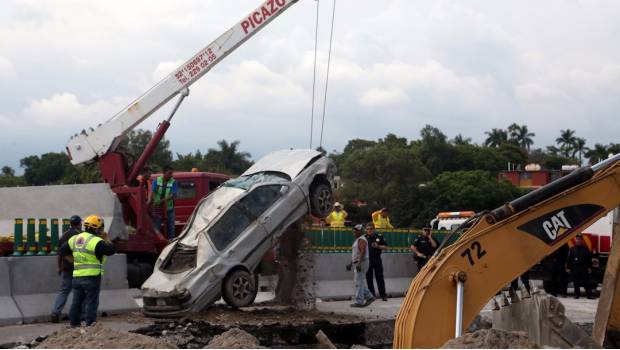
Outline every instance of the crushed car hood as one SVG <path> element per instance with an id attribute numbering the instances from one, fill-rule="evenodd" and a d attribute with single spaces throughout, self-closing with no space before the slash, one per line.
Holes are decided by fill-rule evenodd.
<path id="1" fill-rule="evenodd" d="M 250 175 L 261 172 L 273 171 L 287 174 L 292 180 L 304 169 L 311 160 L 318 156 L 322 156 L 320 152 L 310 149 L 294 149 L 290 150 L 281 150 L 270 153 L 262 158 L 245 172 L 241 175 L 243 176 Z"/>

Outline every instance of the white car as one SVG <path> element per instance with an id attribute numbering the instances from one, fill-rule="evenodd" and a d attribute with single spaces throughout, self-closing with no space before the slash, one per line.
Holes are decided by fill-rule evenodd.
<path id="1" fill-rule="evenodd" d="M 319 217 L 326 217 L 332 209 L 333 202 L 332 191 L 336 167 L 330 159 L 313 150 L 283 150 L 271 153 L 260 160 L 239 177 L 228 181 L 199 202 L 183 232 L 162 251 L 155 264 L 154 272 L 142 286 L 144 313 L 151 316 L 174 316 L 203 309 L 221 297 L 230 305 L 236 307 L 249 305 L 254 301 L 258 287 L 257 276 L 254 272 L 266 252 L 277 243 L 281 235 L 289 226 L 309 213 Z"/>

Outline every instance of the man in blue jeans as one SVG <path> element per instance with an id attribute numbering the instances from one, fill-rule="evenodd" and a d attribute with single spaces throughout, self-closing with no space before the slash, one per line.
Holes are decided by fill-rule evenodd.
<path id="1" fill-rule="evenodd" d="M 73 300 L 69 315 L 71 327 L 79 327 L 81 323 L 82 308 L 84 308 L 84 320 L 87 326 L 93 325 L 96 321 L 97 311 L 99 303 L 99 294 L 101 286 L 101 277 L 104 273 L 105 257 L 116 254 L 115 246 L 107 238 L 107 234 L 103 231 L 104 225 L 103 219 L 95 215 L 91 215 L 84 220 L 84 232 L 72 237 L 61 247 L 59 252 L 61 256 L 72 256 L 74 265 L 72 286 L 73 290 Z"/>
<path id="2" fill-rule="evenodd" d="M 158 230 L 161 230 L 162 222 L 162 217 L 165 212 L 166 220 L 165 230 L 168 239 L 174 239 L 175 235 L 175 214 L 174 201 L 177 195 L 178 190 L 177 183 L 173 177 L 173 169 L 169 166 L 165 166 L 163 169 L 163 175 L 158 177 L 152 184 L 152 189 L 149 194 L 148 204 L 152 204 L 153 212 L 153 221 Z"/>
<path id="3" fill-rule="evenodd" d="M 58 272 L 62 279 L 60 288 L 51 313 L 50 321 L 54 323 L 58 323 L 61 317 L 62 312 L 72 288 L 73 263 L 67 259 L 60 255 L 58 255 Z M 72 237 L 82 232 L 82 220 L 78 215 L 73 215 L 70 219 L 70 227 L 60 238 L 58 246 L 60 247 L 68 241 Z"/>

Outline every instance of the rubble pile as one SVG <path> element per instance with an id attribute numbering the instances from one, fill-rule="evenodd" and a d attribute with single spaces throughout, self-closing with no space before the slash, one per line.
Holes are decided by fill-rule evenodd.
<path id="1" fill-rule="evenodd" d="M 204 348 L 229 349 L 243 349 L 262 348 L 266 348 L 261 346 L 260 345 L 258 339 L 250 334 L 238 328 L 233 328 L 221 334 L 214 337 Z"/>
<path id="2" fill-rule="evenodd" d="M 496 349 L 500 348 L 507 349 L 531 349 L 540 348 L 538 345 L 530 342 L 526 333 L 524 332 L 510 332 L 494 329 L 483 329 L 470 333 L 466 333 L 460 337 L 447 342 L 441 347 L 448 349 L 474 349 L 487 348 Z"/>
<path id="3" fill-rule="evenodd" d="M 177 348 L 172 344 L 162 339 L 158 339 L 143 335 L 120 331 L 108 328 L 99 323 L 91 327 L 83 328 L 63 328 L 53 333 L 40 343 L 37 348 L 48 348 L 52 349 L 65 348 L 82 348 L 105 349 L 129 348 L 150 349 L 155 348 L 159 349 L 164 348 Z"/>

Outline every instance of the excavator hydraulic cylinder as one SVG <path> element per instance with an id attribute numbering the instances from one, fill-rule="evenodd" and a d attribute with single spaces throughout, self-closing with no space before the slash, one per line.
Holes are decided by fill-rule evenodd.
<path id="1" fill-rule="evenodd" d="M 14 227 L 14 245 L 13 256 L 22 256 L 24 253 L 23 230 L 23 219 L 21 218 L 16 218 L 14 222 L 15 222 Z"/>
<path id="2" fill-rule="evenodd" d="M 51 227 L 50 225 L 51 231 L 50 230 L 51 234 L 50 251 L 51 250 L 50 254 L 56 254 L 58 250 L 59 232 L 59 220 L 55 218 L 51 220 Z"/>
<path id="3" fill-rule="evenodd" d="M 35 255 L 37 250 L 37 247 L 35 239 L 35 226 L 36 220 L 33 218 L 28 218 L 27 221 L 27 241 L 26 243 L 27 247 L 27 251 L 26 255 L 29 256 Z"/>
<path id="4" fill-rule="evenodd" d="M 38 242 L 37 247 L 38 245 L 38 251 L 37 255 L 43 256 L 44 255 L 48 255 L 49 250 L 48 246 L 47 237 L 47 219 L 43 218 L 39 218 L 39 231 Z"/>

